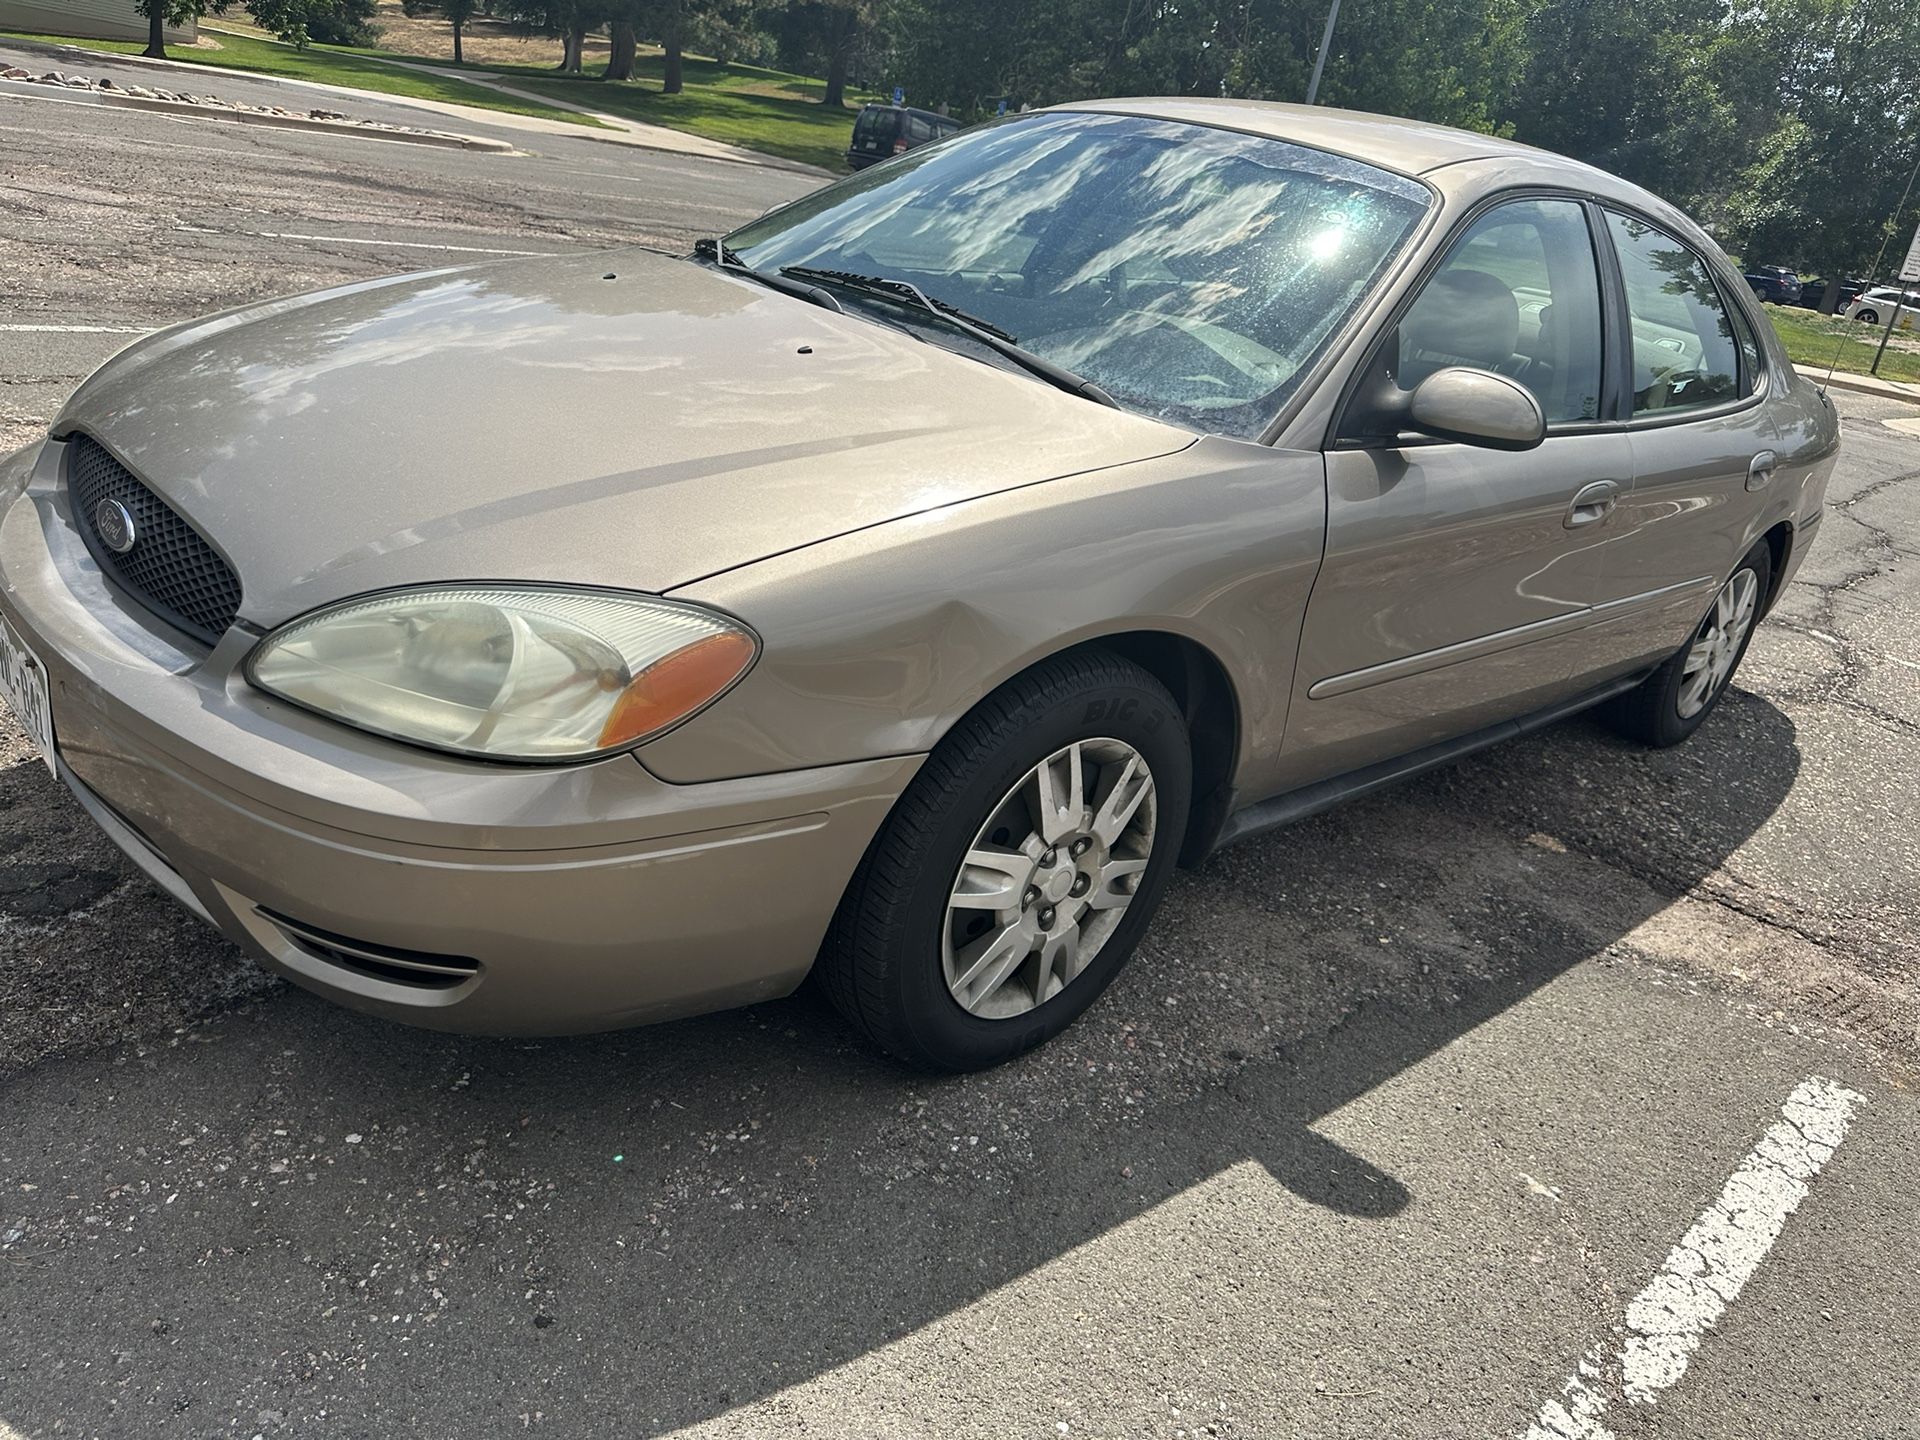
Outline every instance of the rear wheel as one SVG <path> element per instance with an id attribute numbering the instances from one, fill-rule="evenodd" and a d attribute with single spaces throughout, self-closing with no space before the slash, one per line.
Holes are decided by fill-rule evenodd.
<path id="1" fill-rule="evenodd" d="M 1151 675 L 1118 657 L 1092 649 L 1050 661 L 1003 686 L 966 717 L 930 756 L 874 841 L 842 902 L 819 963 L 819 976 L 840 1011 L 875 1044 L 912 1064 L 935 1070 L 976 1069 L 1013 1057 L 1059 1032 L 1092 1003 L 1123 967 L 1149 922 L 1171 875 L 1187 820 L 1191 761 L 1184 719 L 1175 701 Z"/>
<path id="2" fill-rule="evenodd" d="M 1858 321 L 1871 325 L 1879 323 L 1877 313 L 1869 308 L 1856 312 L 1854 318 Z"/>
<path id="3" fill-rule="evenodd" d="M 1764 540 L 1751 549 L 1720 590 L 1687 643 L 1643 683 L 1607 706 L 1606 716 L 1620 732 L 1654 747 L 1673 746 L 1691 735 L 1720 700 L 1745 653 L 1771 579 L 1772 555 Z"/>

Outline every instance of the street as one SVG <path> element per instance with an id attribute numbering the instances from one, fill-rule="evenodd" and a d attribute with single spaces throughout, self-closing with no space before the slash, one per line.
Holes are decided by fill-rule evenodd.
<path id="1" fill-rule="evenodd" d="M 1727 700 L 1687 744 L 1649 753 L 1582 717 L 1222 855 L 1179 879 L 1137 959 L 1100 1003 L 1055 1043 L 995 1072 L 932 1081 L 865 1050 L 815 994 L 648 1030 L 540 1042 L 429 1035 L 347 1013 L 272 979 L 140 877 L 3 720 L 0 729 L 0 1440 L 46 1436 L 1410 1436 L 1920 1437 L 1920 1109 L 1912 1088 L 1920 1045 L 1920 431 L 1917 407 L 1837 390 L 1845 446 L 1818 545 L 1758 636 Z M 502 130 L 525 154 L 470 153 L 0 96 L 0 454 L 31 441 L 86 372 L 143 330 L 261 297 L 400 270 L 628 244 L 676 250 L 812 188 L 800 174 Z M 419 113 L 369 100 L 360 114 L 418 124 Z M 237 99 L 270 95 L 269 81 L 221 83 Z"/>

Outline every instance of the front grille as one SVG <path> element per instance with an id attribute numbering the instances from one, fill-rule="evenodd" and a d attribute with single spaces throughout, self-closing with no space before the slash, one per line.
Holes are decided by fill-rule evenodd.
<path id="1" fill-rule="evenodd" d="M 76 435 L 69 443 L 67 481 L 75 521 L 93 557 L 109 577 L 158 616 L 210 645 L 215 644 L 237 615 L 241 594 L 239 579 L 231 567 L 189 523 L 90 436 Z M 123 553 L 115 553 L 100 536 L 97 516 L 108 500 L 123 505 L 133 521 L 133 545 Z"/>

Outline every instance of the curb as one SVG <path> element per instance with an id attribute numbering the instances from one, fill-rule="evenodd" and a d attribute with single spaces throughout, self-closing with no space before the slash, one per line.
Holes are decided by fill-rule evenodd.
<path id="1" fill-rule="evenodd" d="M 67 60 L 87 59 L 111 61 L 187 73 L 196 72 L 219 71 L 221 67 L 212 67 L 186 62 L 155 59 L 141 55 L 91 49 L 86 46 L 31 39 L 0 32 L 0 47 Z M 228 73 L 250 75 L 254 72 L 224 71 Z M 262 76 L 268 80 L 278 77 Z"/>
<path id="2" fill-rule="evenodd" d="M 0 80 L 0 94 L 141 110 L 187 118 L 205 119 L 437 147 L 496 153 L 514 153 L 515 147 L 509 143 L 448 132 L 417 131 L 259 111 L 235 110 L 58 85 L 36 81 Z"/>
<path id="3" fill-rule="evenodd" d="M 1920 387 L 1901 382 L 1885 381 L 1873 377 L 1856 375 L 1836 371 L 1831 375 L 1817 380 L 1815 384 L 1920 405 Z"/>

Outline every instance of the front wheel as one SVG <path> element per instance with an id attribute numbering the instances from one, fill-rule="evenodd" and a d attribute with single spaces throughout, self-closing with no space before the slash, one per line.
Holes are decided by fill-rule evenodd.
<path id="1" fill-rule="evenodd" d="M 875 1044 L 916 1067 L 950 1071 L 983 1068 L 1020 1054 L 1059 1032 L 1090 1005 L 1125 965 L 1161 900 L 1185 832 L 1192 761 L 1184 718 L 1176 702 L 1153 676 L 1117 656 L 1090 649 L 1051 660 L 1008 683 L 976 707 L 932 753 L 876 837 L 843 899 L 819 962 L 819 975 L 838 1009 Z"/>
<path id="2" fill-rule="evenodd" d="M 1744 656 L 1771 579 L 1772 554 L 1764 539 L 1750 550 L 1721 589 L 1685 645 L 1636 688 L 1609 704 L 1606 716 L 1621 733 L 1655 747 L 1673 746 L 1691 735 L 1720 700 Z"/>

